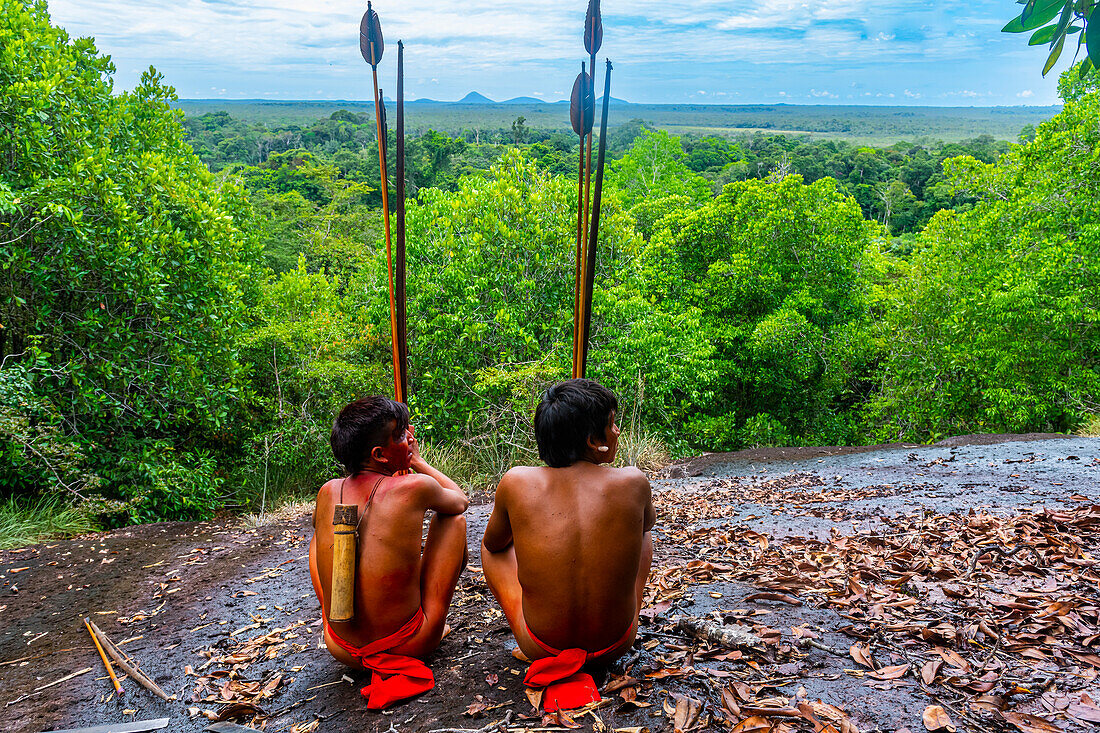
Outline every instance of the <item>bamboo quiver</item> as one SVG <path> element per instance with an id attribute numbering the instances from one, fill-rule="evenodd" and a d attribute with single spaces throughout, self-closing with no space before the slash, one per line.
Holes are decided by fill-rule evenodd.
<path id="1" fill-rule="evenodd" d="M 357 548 L 357 539 L 358 509 L 357 505 L 337 504 L 334 511 L 333 524 L 334 541 L 332 559 L 332 574 L 330 596 L 329 621 L 334 622 L 351 621 L 354 617 L 355 579 Z"/>

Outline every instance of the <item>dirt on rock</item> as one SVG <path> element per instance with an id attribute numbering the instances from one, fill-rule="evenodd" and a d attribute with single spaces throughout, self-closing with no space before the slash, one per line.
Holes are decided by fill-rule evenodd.
<path id="1" fill-rule="evenodd" d="M 483 728 L 508 716 L 508 729 L 728 730 L 758 717 L 740 730 L 923 730 L 922 712 L 940 703 L 959 728 L 1024 731 L 1085 730 L 1100 692 L 1089 645 L 1100 639 L 1096 611 L 1100 596 L 1092 569 L 1098 541 L 1089 507 L 1100 502 L 1100 440 L 1047 435 L 958 437 L 932 446 L 904 444 L 855 448 L 780 448 L 707 455 L 676 464 L 652 482 L 661 510 L 655 532 L 657 555 L 635 651 L 597 675 L 607 699 L 600 707 L 550 721 L 535 713 L 526 695 L 508 626 L 484 584 L 474 550 L 449 617 L 452 632 L 428 661 L 437 679 L 435 690 L 383 713 L 367 712 L 358 691 L 367 676 L 338 665 L 322 647 L 319 611 L 307 568 L 310 518 L 306 512 L 251 528 L 236 520 L 139 526 L 0 553 L 0 730 L 34 732 L 169 716 L 171 731 L 201 731 L 217 714 L 268 731 L 430 731 Z M 116 698 L 81 619 L 89 617 L 174 699 L 165 703 L 124 678 L 125 697 Z M 750 649 L 721 648 L 690 637 L 676 622 L 683 617 L 741 627 L 761 639 Z M 1017 609 L 973 632 L 966 615 L 980 604 L 1027 602 L 1047 582 L 1047 595 L 1077 599 L 1032 613 Z M 1003 544 L 1036 526 L 1041 547 L 1039 560 L 1020 555 L 977 557 L 967 543 L 979 531 Z M 1028 626 L 1035 617 L 1058 620 L 1058 649 L 1020 645 L 1011 636 L 1054 634 Z M 480 503 L 468 511 L 470 545 L 476 548 L 492 505 Z M 1019 678 L 1020 654 L 1047 675 L 1038 681 Z M 851 649 L 865 643 L 875 668 L 860 666 Z M 928 677 L 929 654 L 972 667 L 940 666 Z M 895 583 L 899 551 L 915 569 Z M 838 570 L 822 558 L 840 543 Z M 904 544 L 921 533 L 935 539 L 926 545 Z"/>

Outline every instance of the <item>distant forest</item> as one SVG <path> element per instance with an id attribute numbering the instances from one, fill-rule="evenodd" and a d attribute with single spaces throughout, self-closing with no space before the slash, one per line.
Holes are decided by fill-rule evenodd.
<path id="1" fill-rule="evenodd" d="M 1010 143 L 996 138 L 973 117 L 956 119 L 976 126 L 976 136 L 952 142 L 925 139 L 877 147 L 842 140 L 755 130 L 726 135 L 688 133 L 678 138 L 685 166 L 706 180 L 715 194 L 729 182 L 765 178 L 777 172 L 799 174 L 808 183 L 827 177 L 837 179 L 841 190 L 857 199 L 865 217 L 880 222 L 897 238 L 919 231 L 939 209 L 965 210 L 976 199 L 951 192 L 944 176 L 942 162 L 964 154 L 991 164 L 1009 149 Z M 242 174 L 251 187 L 283 194 L 295 189 L 316 206 L 328 204 L 322 184 L 302 182 L 300 151 L 306 151 L 336 167 L 339 179 L 377 184 L 378 172 L 373 115 L 341 109 L 303 124 L 237 117 L 225 110 L 187 115 L 184 124 L 188 140 L 198 155 L 214 172 L 229 168 Z M 429 129 L 407 135 L 409 148 L 407 182 L 411 195 L 423 187 L 453 191 L 463 176 L 487 171 L 509 146 L 518 148 L 550 174 L 568 175 L 576 168 L 576 136 L 570 132 L 533 127 L 519 114 L 500 127 L 466 128 L 452 134 Z M 658 129 L 644 119 L 632 119 L 609 129 L 608 152 L 612 161 L 624 155 L 641 133 Z M 271 265 L 278 271 L 294 266 L 298 254 L 294 248 L 267 247 Z M 1033 138 L 1035 126 L 1026 124 L 1013 132 L 1013 143 Z M 381 206 L 380 194 L 366 195 L 372 206 Z M 229 105 L 237 112 L 255 111 L 251 106 Z M 491 105 L 459 105 L 477 109 Z M 894 247 L 908 247 L 903 238 Z"/>
<path id="2" fill-rule="evenodd" d="M 800 105 L 653 105 L 611 102 L 609 124 L 614 128 L 637 118 L 652 127 L 676 134 L 737 135 L 762 130 L 886 146 L 902 140 L 913 142 L 940 140 L 952 142 L 987 134 L 999 140 L 1015 141 L 1022 127 L 1039 123 L 1058 113 L 1062 106 L 1008 107 L 959 107 Z M 456 137 L 509 128 L 514 119 L 523 116 L 528 129 L 570 132 L 567 103 L 465 103 L 407 102 L 407 131 L 418 134 L 431 129 Z M 278 127 L 288 125 L 306 126 L 341 109 L 373 117 L 373 108 L 370 102 L 350 101 L 214 100 L 180 100 L 174 105 L 190 117 L 224 110 L 236 119 Z"/>

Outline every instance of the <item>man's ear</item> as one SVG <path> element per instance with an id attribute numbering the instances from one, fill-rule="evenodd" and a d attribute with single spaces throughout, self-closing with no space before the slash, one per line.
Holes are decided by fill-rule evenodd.
<path id="1" fill-rule="evenodd" d="M 599 436 L 589 435 L 586 441 L 587 446 L 591 449 L 598 452 L 603 444 L 602 438 L 601 440 Z M 604 446 L 604 447 L 606 451 L 606 447 Z"/>
<path id="2" fill-rule="evenodd" d="M 370 452 L 370 457 L 377 462 L 382 463 L 387 463 L 388 459 L 385 458 L 382 446 L 374 446 Z"/>

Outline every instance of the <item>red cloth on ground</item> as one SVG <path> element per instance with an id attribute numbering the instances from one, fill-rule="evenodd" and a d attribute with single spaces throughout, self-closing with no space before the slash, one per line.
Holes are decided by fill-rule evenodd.
<path id="1" fill-rule="evenodd" d="M 372 671 L 371 683 L 361 689 L 361 693 L 367 700 L 368 709 L 381 710 L 398 701 L 424 693 L 434 688 L 434 677 L 432 671 L 420 660 L 413 657 L 386 653 L 390 649 L 400 645 L 415 635 L 424 621 L 424 614 L 421 607 L 413 617 L 394 633 L 360 648 L 354 646 L 340 638 L 331 628 L 323 613 L 322 618 L 325 628 L 338 646 L 359 661 L 363 667 Z"/>
<path id="2" fill-rule="evenodd" d="M 535 660 L 531 664 L 524 679 L 525 686 L 545 689 L 541 702 L 546 713 L 561 709 L 574 709 L 602 699 L 591 675 L 580 671 L 585 663 L 600 658 L 622 644 L 633 632 L 635 622 L 632 622 L 623 637 L 605 649 L 595 652 L 588 652 L 579 648 L 559 650 L 546 644 L 537 638 L 525 623 L 527 631 L 533 641 L 551 656 Z"/>

